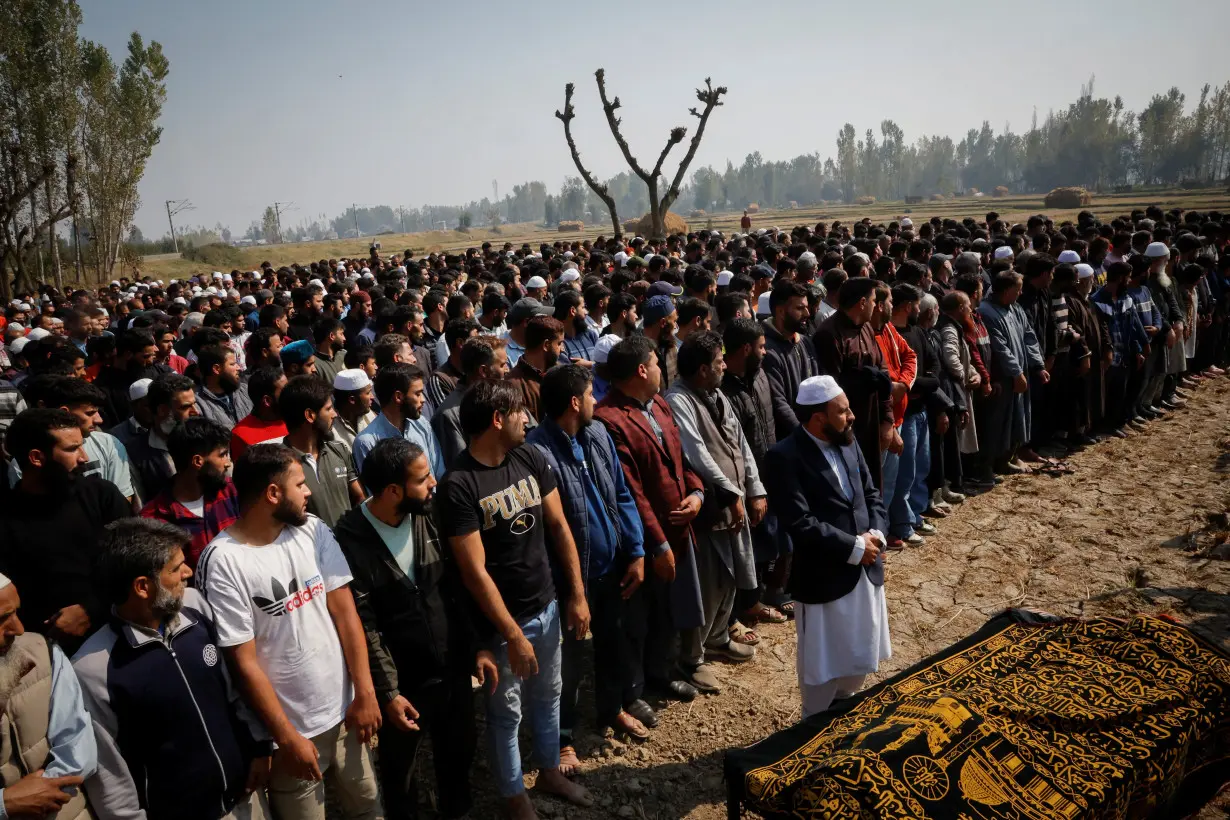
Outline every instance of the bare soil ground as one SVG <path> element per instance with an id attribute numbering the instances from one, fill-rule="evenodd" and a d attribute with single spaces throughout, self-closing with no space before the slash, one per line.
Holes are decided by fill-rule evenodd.
<path id="1" fill-rule="evenodd" d="M 886 578 L 894 655 L 875 679 L 888 677 L 976 630 L 986 619 L 1006 607 L 1025 606 L 1069 616 L 1124 616 L 1134 613 L 1167 613 L 1230 649 L 1230 523 L 1230 491 L 1224 479 L 1230 468 L 1230 378 L 1201 386 L 1187 407 L 1126 440 L 1111 440 L 1070 458 L 1077 474 L 1061 478 L 1029 475 L 1011 478 L 993 492 L 970 499 L 939 524 L 940 533 L 920 548 L 891 554 Z M 723 666 L 724 692 L 662 709 L 660 725 L 644 745 L 632 745 L 582 729 L 580 748 L 586 765 L 581 781 L 594 793 L 598 806 L 583 811 L 551 798 L 534 798 L 543 817 L 717 820 L 725 816 L 721 760 L 726 749 L 751 743 L 799 719 L 793 624 L 757 628 L 763 638 L 755 661 L 741 667 Z M 473 779 L 479 796 L 475 819 L 499 816 L 482 752 Z M 1225 818 L 1230 801 L 1224 796 L 1202 812 L 1201 818 Z M 592 719 L 591 703 L 584 703 L 585 720 Z"/>

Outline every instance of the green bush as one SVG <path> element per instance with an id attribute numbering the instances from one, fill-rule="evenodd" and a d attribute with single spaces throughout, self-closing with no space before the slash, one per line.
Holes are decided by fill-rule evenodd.
<path id="1" fill-rule="evenodd" d="M 186 247 L 180 255 L 187 260 L 211 266 L 216 270 L 223 270 L 236 269 L 244 265 L 243 256 L 239 250 L 231 246 L 219 243 L 215 243 L 196 247 Z"/>

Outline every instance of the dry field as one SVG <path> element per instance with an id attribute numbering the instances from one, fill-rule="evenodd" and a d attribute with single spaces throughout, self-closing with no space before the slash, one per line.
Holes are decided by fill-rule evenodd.
<path id="1" fill-rule="evenodd" d="M 1226 520 L 1230 497 L 1224 478 L 1230 469 L 1230 379 L 1203 386 L 1186 408 L 1128 439 L 1107 441 L 1071 458 L 1077 474 L 1066 477 L 1022 476 L 1008 479 L 998 490 L 963 503 L 924 547 L 890 555 L 886 579 L 894 655 L 876 679 L 893 674 L 976 630 L 987 618 L 1006 607 L 1025 606 L 1069 616 L 1125 616 L 1131 613 L 1168 613 L 1230 649 L 1230 525 Z M 719 820 L 725 816 L 721 761 L 725 749 L 754 742 L 798 719 L 793 625 L 762 627 L 759 657 L 745 667 L 723 667 L 724 691 L 719 695 L 665 708 L 651 739 L 637 747 L 581 729 L 581 749 L 588 765 L 581 778 L 599 802 L 596 809 L 579 810 L 550 798 L 535 798 L 543 817 Z M 499 816 L 482 751 L 473 779 L 480 796 L 475 819 Z M 1217 800 L 1200 817 L 1221 818 L 1228 816 Z M 593 719 L 588 701 L 582 715 Z"/>
<path id="2" fill-rule="evenodd" d="M 247 269 L 256 269 L 264 260 L 278 265 L 341 257 L 367 257 L 371 240 L 381 241 L 383 255 L 411 248 L 417 253 L 432 251 L 457 251 L 489 241 L 498 246 L 511 241 L 516 247 L 527 241 L 536 248 L 541 242 L 574 241 L 611 234 L 611 224 L 588 224 L 583 232 L 565 233 L 528 223 L 501 226 L 498 234 L 483 227 L 464 234 L 453 231 L 390 235 L 237 249 Z M 869 205 L 836 205 L 765 211 L 752 216 L 754 228 L 775 226 L 787 230 L 794 226 L 838 219 L 848 223 L 867 217 L 883 223 L 907 214 L 916 221 L 934 216 L 960 218 L 971 216 L 981 220 L 989 210 L 997 211 L 1003 219 L 1019 221 L 1032 214 L 1045 212 L 1057 222 L 1075 217 L 1079 209 L 1046 211 L 1042 195 L 999 197 L 963 197 L 908 206 L 899 201 Z M 1164 208 L 1205 209 L 1230 209 L 1230 193 L 1219 188 L 1193 191 L 1173 190 L 1097 196 L 1089 209 L 1105 219 L 1156 203 Z M 209 266 L 166 255 L 146 258 L 141 272 L 158 278 L 183 277 L 210 272 Z M 740 211 L 688 220 L 692 230 L 710 225 L 728 233 L 739 230 Z M 624 220 L 641 214 L 624 214 Z"/>

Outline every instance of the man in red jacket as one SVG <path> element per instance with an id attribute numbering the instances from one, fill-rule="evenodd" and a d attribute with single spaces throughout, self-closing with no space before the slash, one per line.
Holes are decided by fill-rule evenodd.
<path id="1" fill-rule="evenodd" d="M 640 610 L 629 619 L 635 669 L 634 696 L 639 698 L 646 684 L 664 695 L 684 700 L 694 699 L 698 689 L 692 683 L 693 668 L 681 670 L 686 680 L 679 679 L 673 656 L 676 631 L 700 626 L 704 619 L 690 524 L 702 507 L 703 483 L 684 463 L 679 430 L 668 404 L 656 393 L 661 374 L 653 342 L 644 336 L 632 336 L 617 344 L 610 352 L 607 363 L 613 387 L 594 413 L 611 434 L 629 486 L 644 523 L 646 553 L 652 565 L 642 589 Z"/>

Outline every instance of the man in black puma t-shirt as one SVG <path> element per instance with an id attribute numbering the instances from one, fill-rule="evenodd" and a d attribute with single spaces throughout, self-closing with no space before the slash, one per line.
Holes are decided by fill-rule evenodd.
<path id="1" fill-rule="evenodd" d="M 499 681 L 486 706 L 492 770 L 510 817 L 521 820 L 538 817 L 524 789 L 517 734 L 523 708 L 533 731 L 533 751 L 540 769 L 536 787 L 582 805 L 593 804 L 589 792 L 563 775 L 559 768 L 559 714 L 561 686 L 561 624 L 546 548 L 549 539 L 570 586 L 566 616 L 568 628 L 580 639 L 588 632 L 589 616 L 576 548 L 564 515 L 555 479 L 542 454 L 524 444 L 527 417 L 520 390 L 506 381 L 483 380 L 470 387 L 459 405 L 460 423 L 470 443 L 438 486 L 437 501 L 441 532 L 447 539 L 466 587 L 489 624 L 489 645 L 499 667 Z"/>

